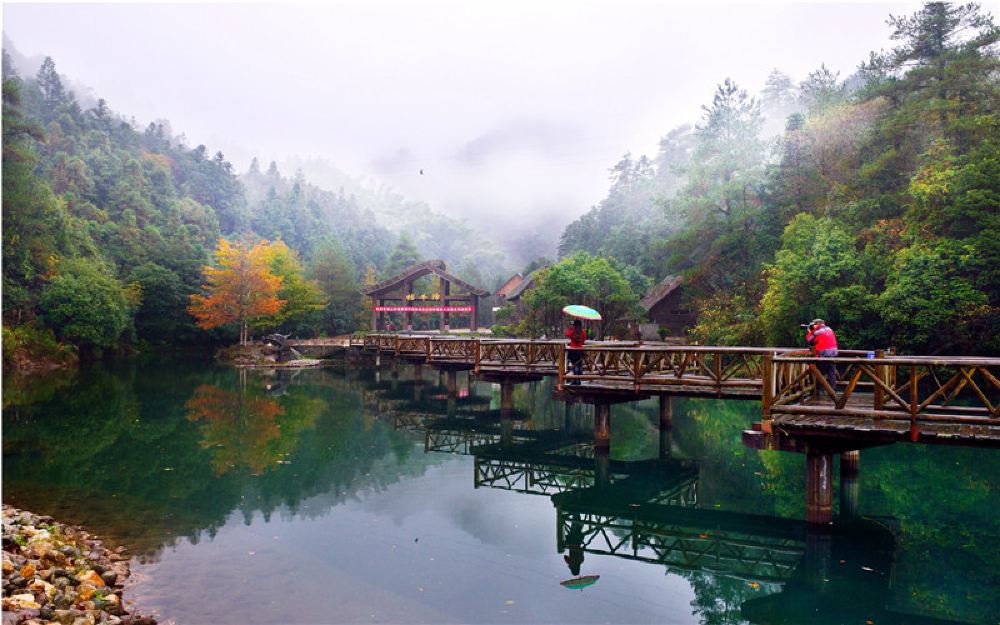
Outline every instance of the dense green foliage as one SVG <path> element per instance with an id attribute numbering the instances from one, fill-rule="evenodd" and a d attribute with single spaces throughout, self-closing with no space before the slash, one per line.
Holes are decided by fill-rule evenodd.
<path id="1" fill-rule="evenodd" d="M 627 321 L 638 318 L 638 296 L 627 278 L 612 262 L 605 258 L 592 256 L 584 252 L 580 252 L 539 272 L 535 279 L 535 286 L 525 293 L 517 314 L 518 321 L 514 332 L 521 335 L 536 336 L 554 331 L 561 335 L 561 331 L 557 330 L 564 323 L 563 307 L 569 304 L 580 304 L 593 307 L 601 313 L 602 320 L 595 323 L 590 335 L 601 339 L 608 333 L 621 331 Z M 635 277 L 637 272 L 630 273 Z"/>
<path id="2" fill-rule="evenodd" d="M 798 324 L 818 316 L 831 322 L 846 347 L 896 346 L 905 352 L 997 353 L 1000 348 L 1000 146 L 998 28 L 979 6 L 930 2 L 913 16 L 888 19 L 897 48 L 873 56 L 847 81 L 823 66 L 798 85 L 776 70 L 769 77 L 760 102 L 726 78 L 692 134 L 685 127 L 667 134 L 655 159 L 627 157 L 613 169 L 613 184 L 606 200 L 565 230 L 559 252 L 564 256 L 578 250 L 611 256 L 639 267 L 654 280 L 679 273 L 685 276 L 685 291 L 700 313 L 694 336 L 709 343 L 788 344 L 799 343 Z M 772 143 L 765 133 L 767 120 L 786 118 L 784 133 Z"/>

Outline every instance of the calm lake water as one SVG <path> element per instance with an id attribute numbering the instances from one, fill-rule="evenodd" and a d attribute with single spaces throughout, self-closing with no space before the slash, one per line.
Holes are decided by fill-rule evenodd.
<path id="1" fill-rule="evenodd" d="M 900 444 L 862 451 L 860 480 L 838 505 L 833 532 L 809 532 L 804 525 L 804 459 L 798 455 L 745 449 L 739 436 L 760 411 L 755 402 L 674 399 L 674 428 L 661 436 L 655 401 L 613 406 L 611 457 L 595 456 L 591 442 L 593 418 L 587 408 L 551 401 L 551 380 L 517 386 L 514 418 L 499 417 L 499 388 L 458 374 L 457 393 L 449 398 L 444 377 L 425 366 L 418 382 L 414 367 L 374 369 L 371 363 L 297 372 L 237 371 L 194 358 L 145 357 L 17 385 L 5 378 L 3 401 L 3 500 L 84 527 L 135 555 L 127 598 L 165 623 L 558 623 L 865 624 L 1000 623 L 1000 451 Z"/>

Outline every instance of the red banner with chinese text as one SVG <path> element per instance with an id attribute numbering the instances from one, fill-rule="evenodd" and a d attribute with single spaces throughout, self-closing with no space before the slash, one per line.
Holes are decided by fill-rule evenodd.
<path id="1" fill-rule="evenodd" d="M 378 306 L 374 306 L 374 312 L 400 312 L 423 313 L 472 313 L 475 307 L 469 306 Z"/>

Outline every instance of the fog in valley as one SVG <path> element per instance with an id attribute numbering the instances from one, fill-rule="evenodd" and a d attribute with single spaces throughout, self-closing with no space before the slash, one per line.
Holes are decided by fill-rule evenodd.
<path id="1" fill-rule="evenodd" d="M 608 195 L 610 169 L 626 154 L 656 158 L 661 137 L 682 124 L 698 124 L 718 84 L 729 78 L 756 97 L 775 68 L 797 84 L 823 65 L 844 81 L 870 52 L 890 46 L 886 16 L 914 12 L 919 4 L 838 4 L 510 3 L 506 2 L 438 3 L 349 2 L 319 5 L 219 4 L 134 5 L 122 4 L 6 4 L 3 10 L 4 44 L 22 75 L 33 76 L 44 56 L 50 56 L 85 109 L 102 97 L 111 109 L 142 128 L 160 119 L 169 134 L 191 148 L 203 143 L 211 155 L 220 150 L 242 175 L 256 156 L 263 170 L 274 160 L 282 177 L 300 176 L 321 189 L 357 194 L 391 231 L 435 213 L 466 221 L 494 251 L 497 275 L 538 256 L 554 257 L 562 229 Z M 764 108 L 768 132 L 777 135 L 794 106 Z"/>

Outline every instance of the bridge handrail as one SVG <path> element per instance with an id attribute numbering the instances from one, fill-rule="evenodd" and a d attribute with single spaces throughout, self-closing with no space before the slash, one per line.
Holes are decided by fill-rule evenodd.
<path id="1" fill-rule="evenodd" d="M 766 358 L 766 383 L 763 390 L 762 405 L 763 411 L 762 428 L 768 432 L 775 414 L 811 415 L 829 418 L 848 418 L 863 417 L 909 421 L 911 440 L 918 441 L 921 424 L 949 423 L 1000 426 L 1000 358 L 957 356 L 908 356 L 886 355 L 884 350 L 876 350 L 874 358 L 840 356 L 832 358 L 775 356 Z M 832 387 L 819 367 L 830 364 L 838 365 L 843 370 L 845 383 Z M 863 385 L 872 387 L 871 400 L 854 392 Z M 952 405 L 961 396 L 973 401 L 973 405 Z"/>
<path id="2" fill-rule="evenodd" d="M 932 365 L 941 366 L 958 365 L 981 366 L 1000 366 L 1000 358 L 960 356 L 904 356 L 896 355 L 870 358 L 864 355 L 859 356 L 845 355 L 842 349 L 837 357 L 799 356 L 791 356 L 787 354 L 774 357 L 774 362 L 816 362 L 846 364 L 851 364 L 864 361 L 870 364 L 893 365 Z M 859 352 L 863 355 L 869 352 Z"/>

